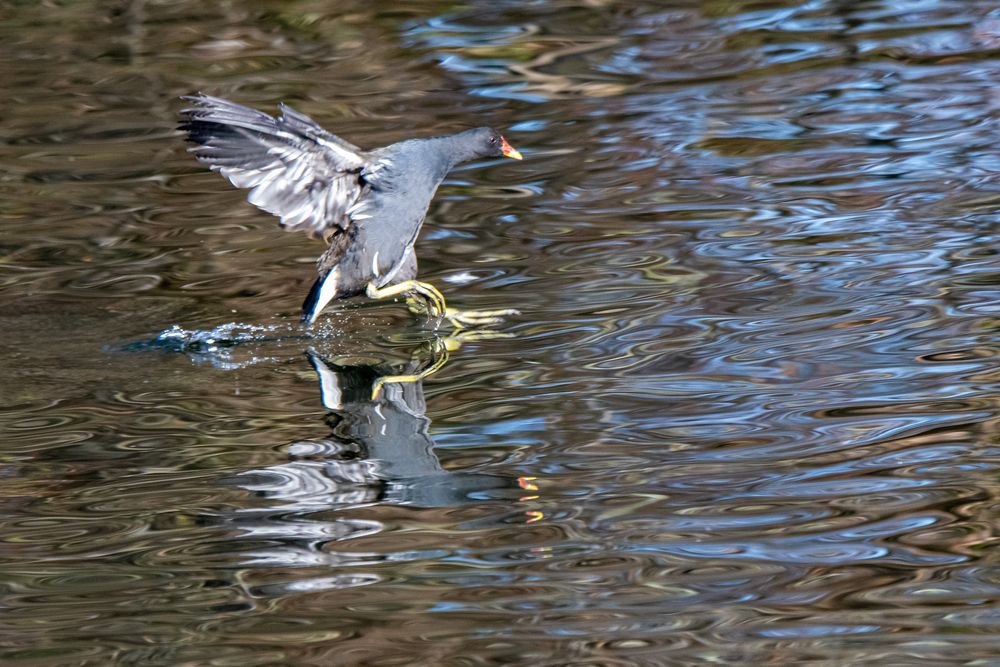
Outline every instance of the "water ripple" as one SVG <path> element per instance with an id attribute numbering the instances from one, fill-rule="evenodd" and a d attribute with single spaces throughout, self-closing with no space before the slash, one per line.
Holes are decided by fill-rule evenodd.
<path id="1" fill-rule="evenodd" d="M 2 662 L 29 664 L 754 664 L 991 663 L 998 623 L 995 575 L 997 231 L 996 89 L 1000 15 L 991 5 L 933 0 L 917 3 L 515 3 L 384 6 L 348 0 L 320 7 L 127 3 L 96 13 L 89 3 L 50 3 L 0 12 L 0 55 L 6 56 L 0 258 L 0 347 L 8 363 L 0 396 L 1 558 L 5 571 Z M 439 191 L 417 245 L 422 272 L 457 308 L 519 308 L 494 337 L 451 337 L 449 363 L 427 379 L 370 392 L 375 374 L 413 372 L 449 334 L 396 305 L 357 303 L 330 310 L 312 332 L 300 329 L 297 312 L 322 245 L 282 231 L 186 153 L 174 129 L 179 96 L 199 89 L 272 111 L 282 100 L 365 148 L 480 124 L 498 126 L 525 153 L 525 161 L 480 161 L 456 169 Z"/>

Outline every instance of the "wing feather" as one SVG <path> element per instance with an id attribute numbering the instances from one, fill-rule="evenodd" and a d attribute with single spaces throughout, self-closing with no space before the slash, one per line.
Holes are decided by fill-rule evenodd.
<path id="1" fill-rule="evenodd" d="M 282 104 L 280 118 L 220 98 L 198 95 L 182 98 L 196 105 L 180 112 L 186 119 L 179 128 L 188 133 L 188 140 L 198 145 L 191 149 L 198 159 L 221 173 L 236 187 L 251 189 L 247 199 L 254 205 L 279 217 L 283 228 L 290 231 L 303 231 L 314 237 L 329 238 L 352 223 L 346 212 L 358 201 L 365 189 L 362 172 L 372 164 L 361 149 L 326 131 L 308 117 Z"/>

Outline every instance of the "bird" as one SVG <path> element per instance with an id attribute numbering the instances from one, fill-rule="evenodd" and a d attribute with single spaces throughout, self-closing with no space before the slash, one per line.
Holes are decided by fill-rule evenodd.
<path id="1" fill-rule="evenodd" d="M 363 294 L 375 300 L 410 294 L 425 299 L 429 315 L 450 320 L 456 327 L 495 322 L 502 316 L 518 313 L 513 309 L 461 312 L 448 308 L 442 293 L 430 283 L 417 280 L 417 259 L 413 247 L 437 187 L 455 165 L 474 159 L 505 156 L 520 161 L 522 157 L 495 128 L 481 127 L 445 136 L 404 140 L 381 148 L 366 151 L 324 129 L 311 118 L 282 103 L 279 117 L 224 99 L 200 93 L 180 98 L 192 106 L 181 110 L 182 121 L 178 127 L 194 145 L 189 150 L 200 161 L 221 174 L 235 187 L 249 189 L 248 202 L 280 219 L 281 228 L 325 241 L 328 247 L 317 262 L 317 276 L 303 304 L 301 321 L 310 328 L 329 303 Z"/>

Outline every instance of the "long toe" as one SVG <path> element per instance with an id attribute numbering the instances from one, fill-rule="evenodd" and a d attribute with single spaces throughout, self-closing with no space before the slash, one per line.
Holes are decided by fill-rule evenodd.
<path id="1" fill-rule="evenodd" d="M 478 310 L 464 311 L 448 308 L 445 312 L 445 317 L 454 324 L 458 326 L 478 326 L 498 323 L 503 321 L 504 317 L 521 314 L 517 309 Z"/>
<path id="2" fill-rule="evenodd" d="M 460 348 L 462 344 L 471 342 L 517 338 L 516 334 L 509 332 L 504 332 L 487 329 L 465 329 L 455 332 L 446 338 L 446 342 L 449 346 L 449 351 L 454 351 Z"/>

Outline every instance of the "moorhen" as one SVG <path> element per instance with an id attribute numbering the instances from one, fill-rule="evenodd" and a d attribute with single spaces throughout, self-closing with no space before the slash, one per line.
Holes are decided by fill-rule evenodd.
<path id="1" fill-rule="evenodd" d="M 427 299 L 431 315 L 446 317 L 457 325 L 496 322 L 498 316 L 517 313 L 512 309 L 462 314 L 447 308 L 442 294 L 431 284 L 418 281 L 414 243 L 436 189 L 450 170 L 459 163 L 478 158 L 505 156 L 519 160 L 523 157 L 495 129 L 483 127 L 448 136 L 403 141 L 368 152 L 324 130 L 310 118 L 282 104 L 280 118 L 226 100 L 201 94 L 181 98 L 195 105 L 180 112 L 186 119 L 178 126 L 196 146 L 190 149 L 198 159 L 226 177 L 235 187 L 251 189 L 247 201 L 279 218 L 282 229 L 303 232 L 326 241 L 329 247 L 317 262 L 318 275 L 303 305 L 302 321 L 311 326 L 325 306 L 334 300 L 364 294 L 376 300 L 413 292 Z"/>

